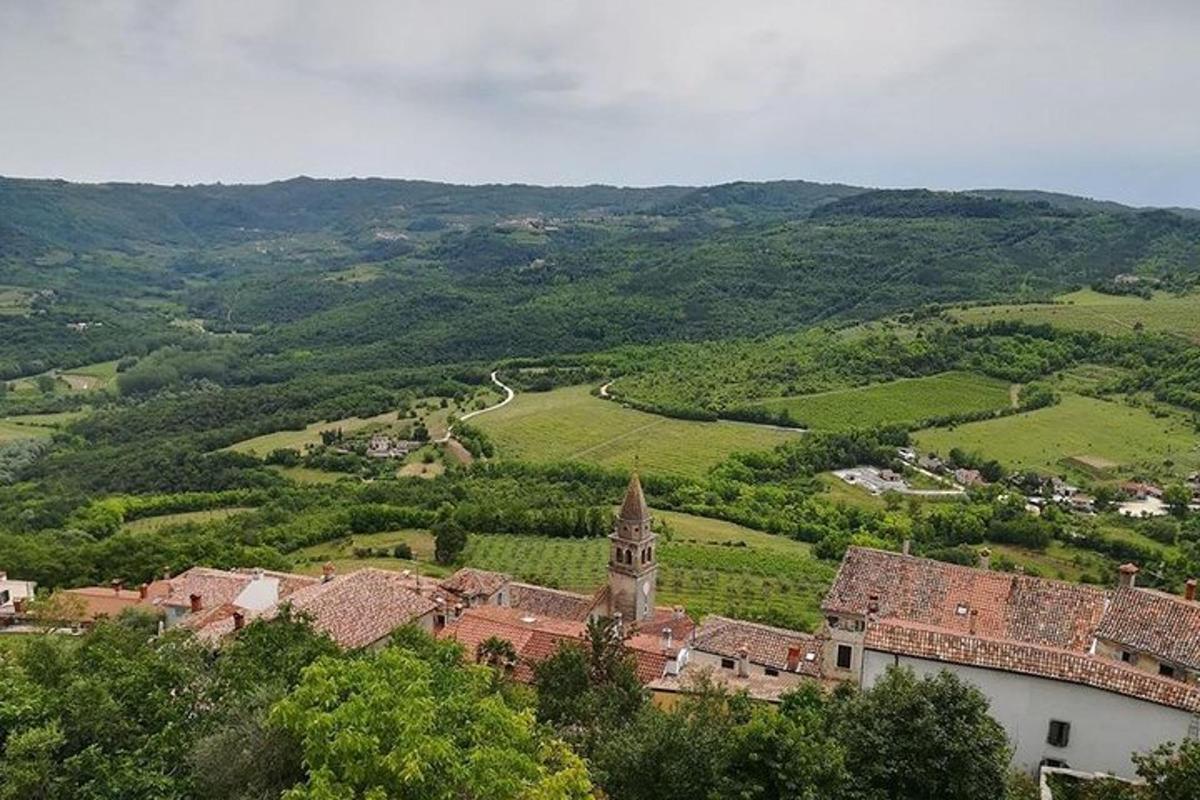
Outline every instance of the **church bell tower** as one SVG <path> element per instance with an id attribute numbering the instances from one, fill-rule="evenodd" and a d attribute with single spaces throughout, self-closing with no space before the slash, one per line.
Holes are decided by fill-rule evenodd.
<path id="1" fill-rule="evenodd" d="M 610 539 L 609 585 L 610 595 L 610 614 L 620 613 L 624 621 L 632 624 L 649 618 L 654 612 L 657 571 L 656 535 L 651 531 L 651 517 L 638 476 L 635 471 L 631 478 Z"/>

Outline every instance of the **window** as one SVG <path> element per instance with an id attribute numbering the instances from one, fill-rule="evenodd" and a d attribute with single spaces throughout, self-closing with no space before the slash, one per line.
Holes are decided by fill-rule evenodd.
<path id="1" fill-rule="evenodd" d="M 1049 728 L 1047 740 L 1048 744 L 1057 747 L 1065 747 L 1068 745 L 1070 736 L 1070 723 L 1057 720 L 1051 720 L 1049 724 Z"/>
<path id="2" fill-rule="evenodd" d="M 838 668 L 843 669 L 850 669 L 852 661 L 852 654 L 853 650 L 851 646 L 843 644 L 839 644 L 837 649 L 836 662 Z"/>
<path id="3" fill-rule="evenodd" d="M 1159 664 L 1159 674 L 1164 677 L 1170 678 L 1174 678 L 1176 674 L 1176 670 L 1173 666 L 1166 664 Z"/>
<path id="4" fill-rule="evenodd" d="M 1138 661 L 1138 658 L 1136 653 L 1129 651 L 1121 651 L 1120 657 L 1122 661 L 1131 665 L 1136 665 Z"/>
<path id="5" fill-rule="evenodd" d="M 733 659 L 725 658 L 721 658 L 721 667 L 724 669 L 734 669 L 735 663 Z"/>
<path id="6" fill-rule="evenodd" d="M 1052 768 L 1066 768 L 1068 767 L 1067 763 L 1057 759 L 1046 758 L 1041 761 L 1039 765 Z"/>
<path id="7" fill-rule="evenodd" d="M 768 667 L 764 669 L 764 674 L 768 676 L 778 676 L 780 672 L 776 669 Z"/>

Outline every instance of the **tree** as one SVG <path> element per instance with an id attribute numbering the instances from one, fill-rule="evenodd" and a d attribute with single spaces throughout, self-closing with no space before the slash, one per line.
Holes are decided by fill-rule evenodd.
<path id="1" fill-rule="evenodd" d="M 1200 739 L 1189 739 L 1180 744 L 1165 744 L 1146 754 L 1135 754 L 1133 758 L 1139 776 L 1146 781 L 1146 800 L 1195 800 L 1200 781 Z"/>
<path id="2" fill-rule="evenodd" d="M 435 559 L 437 563 L 445 565 L 454 563 L 458 560 L 467 543 L 467 532 L 452 518 L 437 521 L 432 527 L 435 545 Z"/>
<path id="3" fill-rule="evenodd" d="M 1163 500 L 1170 512 L 1177 517 L 1184 517 L 1188 512 L 1188 507 L 1192 499 L 1192 493 L 1190 488 L 1180 483 L 1174 483 L 1166 487 L 1163 492 Z"/>
<path id="4" fill-rule="evenodd" d="M 988 713 L 988 699 L 948 671 L 918 679 L 910 669 L 891 668 L 870 690 L 845 697 L 833 714 L 838 737 L 845 750 L 848 779 L 847 796 L 851 800 L 928 800 L 971 800 L 1004 796 L 1008 773 L 1009 747 L 1003 729 Z"/>
<path id="5" fill-rule="evenodd" d="M 422 658 L 414 651 L 393 645 L 379 653 L 355 659 L 323 657 L 306 670 L 300 684 L 271 710 L 270 724 L 290 733 L 301 744 L 307 778 L 283 795 L 286 800 L 401 797 L 413 800 L 457 798 L 464 800 L 584 800 L 593 796 L 584 762 L 560 742 L 541 732 L 531 714 L 514 710 L 491 687 L 490 672 L 479 667 Z"/>

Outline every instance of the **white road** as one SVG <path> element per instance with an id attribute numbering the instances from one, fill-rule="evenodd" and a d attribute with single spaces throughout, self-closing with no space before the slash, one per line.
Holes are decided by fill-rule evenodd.
<path id="1" fill-rule="evenodd" d="M 506 393 L 505 398 L 496 404 L 464 414 L 459 419 L 459 421 L 465 421 L 479 415 L 493 411 L 503 407 L 512 401 L 515 396 L 514 390 L 499 380 L 498 375 L 498 371 L 493 371 L 490 376 L 492 382 Z M 436 443 L 445 443 L 451 438 L 453 431 L 453 427 L 449 426 L 445 435 L 432 441 Z"/>

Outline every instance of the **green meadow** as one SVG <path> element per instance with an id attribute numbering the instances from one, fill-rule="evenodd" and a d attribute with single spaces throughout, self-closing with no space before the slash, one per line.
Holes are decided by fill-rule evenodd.
<path id="1" fill-rule="evenodd" d="M 866 386 L 791 397 L 769 399 L 755 403 L 777 412 L 787 411 L 793 419 L 815 430 L 840 430 L 889 424 L 905 425 L 941 417 L 1007 408 L 1011 404 L 1010 384 L 1001 380 L 963 372 L 950 372 L 942 374 Z"/>
<path id="2" fill-rule="evenodd" d="M 1181 413 L 1158 417 L 1143 408 L 1066 393 L 1059 404 L 1030 412 L 947 428 L 925 429 L 914 434 L 919 448 L 946 454 L 953 446 L 981 454 L 1016 469 L 1031 469 L 1050 474 L 1071 470 L 1096 473 L 1131 474 L 1139 472 L 1179 475 L 1200 467 L 1200 436 Z"/>
<path id="3" fill-rule="evenodd" d="M 1056 304 L 1035 304 L 980 306 L 957 311 L 952 314 L 962 322 L 977 323 L 1014 319 L 1030 323 L 1048 323 L 1059 327 L 1097 331 L 1108 334 L 1120 334 L 1140 330 L 1177 334 L 1200 341 L 1200 292 L 1179 296 L 1158 292 L 1149 300 L 1130 295 L 1108 295 L 1086 289 L 1061 296 Z"/>
<path id="4" fill-rule="evenodd" d="M 700 422 L 674 419 L 637 411 L 591 395 L 587 386 L 574 386 L 541 393 L 521 392 L 508 406 L 470 420 L 472 425 L 484 430 L 496 443 L 500 457 L 540 462 L 575 460 L 628 469 L 636 464 L 645 470 L 691 476 L 700 475 L 731 452 L 769 448 L 800 433 L 734 422 Z"/>

